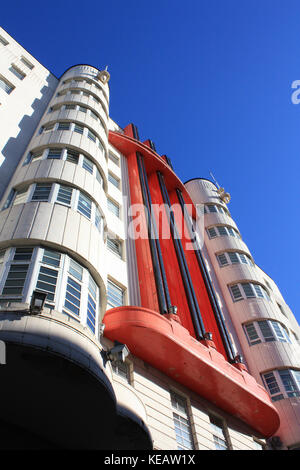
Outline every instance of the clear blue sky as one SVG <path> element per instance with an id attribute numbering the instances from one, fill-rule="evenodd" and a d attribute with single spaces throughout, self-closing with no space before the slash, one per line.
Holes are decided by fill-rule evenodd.
<path id="1" fill-rule="evenodd" d="M 1 8 L 1 25 L 45 66 L 58 77 L 70 66 L 79 63 L 87 63 L 103 69 L 108 64 L 111 75 L 111 117 L 122 126 L 133 121 L 138 127 L 142 139 L 152 138 L 159 153 L 168 155 L 172 160 L 175 170 L 183 181 L 197 176 L 209 178 L 211 170 L 218 181 L 232 196 L 229 208 L 257 264 L 269 274 L 279 286 L 286 301 L 300 321 L 299 280 L 299 237 L 300 219 L 299 202 L 300 106 L 291 103 L 292 81 L 300 79 L 300 2 L 291 0 L 150 0 L 76 1 L 46 2 L 16 0 L 11 4 L 5 1 Z"/>

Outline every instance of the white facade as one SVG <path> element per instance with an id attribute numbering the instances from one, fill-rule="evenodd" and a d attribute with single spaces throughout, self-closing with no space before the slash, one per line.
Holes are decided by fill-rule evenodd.
<path id="1" fill-rule="evenodd" d="M 222 200 L 216 186 L 210 181 L 203 179 L 195 179 L 185 183 L 194 203 L 204 205 L 204 249 L 207 253 L 207 261 L 216 277 L 215 287 L 221 300 L 230 316 L 240 343 L 240 353 L 244 356 L 250 372 L 256 380 L 267 388 L 281 417 L 281 426 L 277 433 L 286 448 L 300 445 L 300 328 L 294 316 L 282 296 L 274 281 L 256 265 L 248 248 L 242 239 L 237 226 L 229 213 L 227 205 Z"/>
<path id="2" fill-rule="evenodd" d="M 109 130 L 122 131 L 109 115 L 109 86 L 99 78 L 99 70 L 89 65 L 77 65 L 68 69 L 60 79 L 56 78 L 0 28 L 0 78 L 4 79 L 0 94 L 3 123 L 0 144 L 3 160 L 0 170 L 0 191 L 3 195 L 0 205 L 0 337 L 28 372 L 20 377 L 18 385 L 30 402 L 30 390 L 39 383 L 50 385 L 49 414 L 41 393 L 36 399 L 37 415 L 31 416 L 19 400 L 15 405 L 14 414 L 8 405 L 3 417 L 13 426 L 28 425 L 28 431 L 51 443 L 58 432 L 54 446 L 97 447 L 97 432 L 100 440 L 108 437 L 104 444 L 128 448 L 152 444 L 158 451 L 185 448 L 204 450 L 219 448 L 241 450 L 261 449 L 265 442 L 243 423 L 222 411 L 138 358 L 130 355 L 123 366 L 113 367 L 110 361 L 105 360 L 105 352 L 114 345 L 102 336 L 102 320 L 106 310 L 116 305 L 141 305 L 134 242 L 126 237 L 128 220 L 127 213 L 131 201 L 126 158 L 108 142 Z M 261 372 L 282 367 L 300 367 L 296 357 L 299 346 L 294 340 L 290 343 L 263 343 L 250 347 L 241 324 L 261 318 L 276 320 L 292 329 L 299 339 L 299 328 L 272 281 L 255 266 L 226 266 L 228 276 L 221 275 L 214 253 L 235 249 L 251 256 L 242 240 L 234 239 L 227 245 L 221 240 L 207 241 L 206 246 L 219 289 L 217 293 L 223 304 L 223 311 L 237 349 L 245 354 L 249 368 L 260 379 Z M 275 298 L 282 306 L 288 318 L 284 317 L 276 305 L 272 308 L 265 300 L 255 299 L 256 317 L 249 301 L 245 300 L 233 304 L 226 284 L 248 280 L 264 284 L 263 278 L 272 284 Z M 73 398 L 70 410 L 67 405 L 74 372 L 68 370 L 67 363 L 84 373 L 87 381 L 95 379 L 99 387 L 99 401 L 93 387 L 81 389 L 80 403 Z M 39 316 L 27 314 L 32 294 L 36 288 L 48 293 L 45 307 Z M 203 190 L 189 184 L 188 188 L 196 202 L 207 202 L 206 196 L 214 196 L 215 189 L 211 184 Z M 238 230 L 231 218 L 225 214 L 207 214 L 207 225 L 228 224 Z M 87 427 L 93 430 L 91 442 L 81 430 L 77 437 L 66 437 L 72 427 L 77 430 L 75 416 L 78 411 L 82 428 Z M 268 363 L 260 365 L 257 360 L 264 351 L 252 356 L 253 351 L 265 347 L 274 349 Z M 8 399 L 14 392 L 9 386 L 10 357 L 3 371 L 8 374 L 3 393 Z M 55 367 L 39 367 L 39 362 L 48 354 Z M 55 415 L 56 410 L 68 416 L 61 428 Z M 19 79 L 10 69 L 13 63 L 25 76 Z M 26 363 L 26 349 L 36 360 Z M 67 371 L 56 378 L 56 367 Z M 180 432 L 185 436 L 184 445 L 178 441 Z M 60 386 L 64 391 L 63 400 L 59 395 Z M 282 399 L 279 406 L 290 401 Z M 81 406 L 82 401 L 88 409 Z"/>

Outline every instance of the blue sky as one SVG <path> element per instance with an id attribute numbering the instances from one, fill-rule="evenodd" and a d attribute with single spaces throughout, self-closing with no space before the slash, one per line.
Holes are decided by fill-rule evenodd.
<path id="1" fill-rule="evenodd" d="M 257 264 L 273 278 L 296 316 L 300 321 L 299 278 L 299 203 L 300 105 L 291 104 L 292 82 L 300 79 L 300 2 L 291 0 L 156 0 L 98 1 L 80 2 L 76 0 L 46 3 L 16 0 L 12 6 L 6 1 L 1 8 L 1 25 L 46 67 L 58 77 L 70 66 L 79 63 L 88 63 L 100 68 L 109 67 L 111 97 L 110 114 L 122 127 L 133 121 L 138 127 L 142 139 L 150 138 L 155 142 L 158 152 L 169 156 L 176 171 L 183 181 L 197 176 L 210 178 L 210 171 L 232 196 L 229 208 Z"/>

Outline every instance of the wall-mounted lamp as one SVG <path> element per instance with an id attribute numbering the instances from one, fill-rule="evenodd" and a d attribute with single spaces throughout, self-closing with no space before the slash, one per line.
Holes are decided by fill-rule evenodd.
<path id="1" fill-rule="evenodd" d="M 46 300 L 47 294 L 47 293 L 35 290 L 34 292 L 33 290 L 30 306 L 30 310 L 29 308 L 30 314 L 35 315 L 40 314 L 44 306 Z"/>
<path id="2" fill-rule="evenodd" d="M 125 362 L 126 357 L 130 354 L 130 352 L 128 348 L 125 344 L 115 342 L 115 346 L 111 349 L 107 351 L 106 352 L 106 358 L 112 362 Z"/>

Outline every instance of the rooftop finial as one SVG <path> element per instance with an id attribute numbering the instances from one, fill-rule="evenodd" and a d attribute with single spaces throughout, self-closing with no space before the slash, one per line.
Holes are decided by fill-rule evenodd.
<path id="1" fill-rule="evenodd" d="M 230 202 L 231 197 L 229 193 L 225 192 L 225 189 L 221 187 L 220 186 L 211 171 L 210 174 L 214 181 L 218 189 L 217 192 L 221 200 L 227 204 Z"/>
<path id="2" fill-rule="evenodd" d="M 98 79 L 102 81 L 101 82 L 105 84 L 109 81 L 110 77 L 110 75 L 107 69 L 108 69 L 108 65 L 107 67 L 106 65 L 105 70 L 100 71 L 97 76 Z"/>

